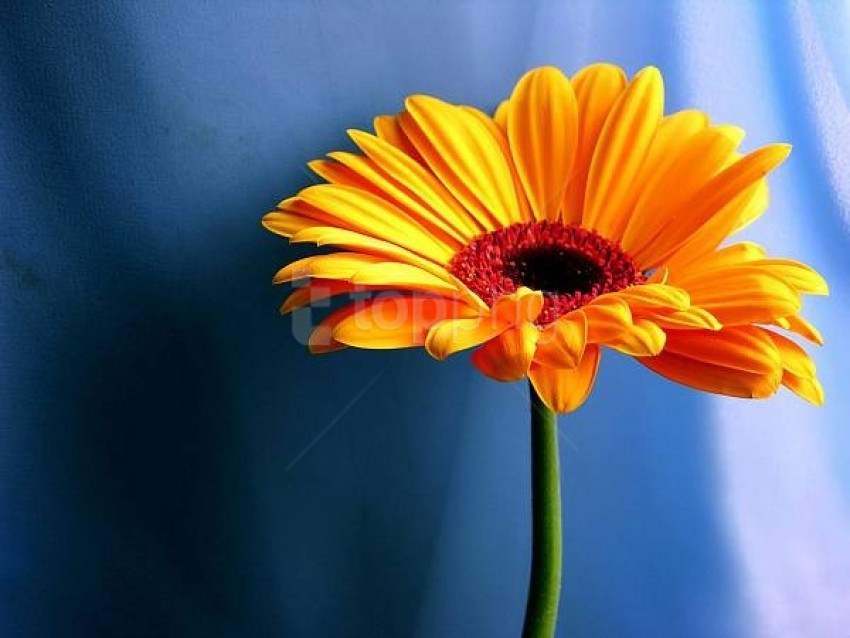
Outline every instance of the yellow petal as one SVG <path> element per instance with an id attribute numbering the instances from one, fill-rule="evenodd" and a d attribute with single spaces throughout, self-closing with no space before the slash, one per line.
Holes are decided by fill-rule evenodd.
<path id="1" fill-rule="evenodd" d="M 674 272 L 673 279 L 677 279 L 678 273 L 683 273 L 686 277 L 689 270 L 704 273 L 710 270 L 754 262 L 764 258 L 766 254 L 764 248 L 755 243 L 746 241 L 730 245 L 715 251 L 696 256 L 692 258 L 683 251 L 679 253 L 671 260 L 667 262 L 667 266 L 670 271 Z"/>
<path id="2" fill-rule="evenodd" d="M 658 166 L 657 162 L 662 161 L 662 156 L 670 154 L 674 150 L 675 146 L 705 130 L 710 126 L 710 119 L 704 112 L 693 109 L 684 109 L 663 117 L 649 152 L 650 166 Z M 667 160 L 673 161 L 672 157 Z M 642 172 L 648 169 L 643 168 Z"/>
<path id="3" fill-rule="evenodd" d="M 472 354 L 472 362 L 483 374 L 499 381 L 507 382 L 514 381 L 524 378 L 527 374 L 532 362 L 540 332 L 536 326 L 526 322 L 506 330 L 487 342 Z"/>
<path id="4" fill-rule="evenodd" d="M 665 341 L 665 331 L 654 321 L 634 317 L 632 308 L 622 299 L 615 296 L 600 303 L 601 297 L 578 311 L 587 317 L 587 342 L 606 346 L 628 355 L 638 357 L 655 355 L 663 349 Z"/>
<path id="5" fill-rule="evenodd" d="M 662 313 L 640 312 L 642 316 L 652 321 L 662 329 L 679 330 L 701 329 L 714 331 L 722 329 L 722 324 L 710 312 L 698 307 L 691 307 L 686 310 L 669 313 Z"/>
<path id="6" fill-rule="evenodd" d="M 405 134 L 399 122 L 399 117 L 387 115 L 383 115 L 375 118 L 373 123 L 376 134 L 381 140 L 390 144 L 419 163 L 424 163 L 421 157 L 416 149 Z"/>
<path id="7" fill-rule="evenodd" d="M 424 345 L 427 333 L 432 325 L 447 318 L 453 317 L 474 316 L 474 311 L 464 304 L 444 298 L 420 297 L 409 295 L 393 295 L 359 302 L 355 311 L 338 322 L 333 329 L 332 336 L 335 341 L 351 346 L 373 349 L 390 349 L 411 347 Z"/>
<path id="8" fill-rule="evenodd" d="M 632 325 L 632 316 L 630 306 L 622 300 L 616 299 L 602 301 L 601 296 L 578 311 L 585 315 L 587 324 L 587 342 L 596 344 L 606 343 L 611 339 L 615 339 Z"/>
<path id="9" fill-rule="evenodd" d="M 364 265 L 349 277 L 349 281 L 354 284 L 365 285 L 391 285 L 405 289 L 425 291 L 444 295 L 461 293 L 456 286 L 415 266 L 401 263 L 384 261 L 380 263 L 372 263 Z"/>
<path id="10" fill-rule="evenodd" d="M 379 256 L 387 257 L 391 260 L 405 262 L 419 267 L 428 272 L 449 282 L 455 281 L 443 267 L 391 242 L 378 239 L 371 236 L 340 228 L 327 226 L 314 226 L 300 230 L 290 238 L 292 243 L 313 243 L 319 246 L 329 245 Z"/>
<path id="11" fill-rule="evenodd" d="M 442 267 L 394 244 L 354 232 L 333 227 L 312 227 L 300 231 L 290 239 L 292 243 L 310 242 L 320 246 L 329 245 L 387 258 L 391 261 L 411 264 L 451 285 L 457 290 L 457 294 L 469 305 L 485 313 L 489 312 L 489 307 L 460 281 L 449 273 Z"/>
<path id="12" fill-rule="evenodd" d="M 471 216 L 437 178 L 418 162 L 392 145 L 377 137 L 355 130 L 348 130 L 349 135 L 362 151 L 382 170 L 385 175 L 392 176 L 400 186 L 407 190 L 409 197 L 418 202 L 427 210 L 432 212 L 432 221 L 441 221 L 467 239 L 484 231 L 484 226 Z"/>
<path id="13" fill-rule="evenodd" d="M 295 214 L 282 211 L 273 211 L 266 214 L 262 219 L 262 225 L 268 230 L 276 234 L 286 237 L 291 237 L 301 231 L 316 225 L 314 220 Z"/>
<path id="14" fill-rule="evenodd" d="M 746 135 L 746 132 L 741 128 L 737 126 L 725 124 L 714 126 L 715 130 L 716 130 L 724 135 L 734 142 L 735 147 L 740 146 Z"/>
<path id="15" fill-rule="evenodd" d="M 822 406 L 825 400 L 823 388 L 818 380 L 814 378 L 799 377 L 787 371 L 783 374 L 782 384 L 800 397 L 816 406 Z"/>
<path id="16" fill-rule="evenodd" d="M 641 284 L 624 289 L 610 295 L 627 302 L 634 312 L 637 309 L 649 308 L 653 309 L 661 307 L 668 308 L 671 312 L 675 310 L 686 310 L 690 305 L 690 298 L 687 290 L 666 284 Z"/>
<path id="17" fill-rule="evenodd" d="M 778 351 L 780 356 L 782 365 L 784 369 L 798 377 L 810 379 L 816 377 L 816 368 L 813 362 L 807 353 L 796 343 L 788 338 L 769 330 L 760 329 L 771 340 Z"/>
<path id="18" fill-rule="evenodd" d="M 588 323 L 586 313 L 579 311 L 574 311 L 558 319 L 545 328 L 541 333 L 535 358 L 536 363 L 547 367 L 566 368 L 575 368 L 581 360 L 587 343 Z"/>
<path id="19" fill-rule="evenodd" d="M 605 341 L 600 343 L 629 356 L 638 357 L 645 357 L 657 355 L 665 348 L 666 333 L 654 322 L 640 319 L 633 322 L 618 334 L 608 337 Z"/>
<path id="20" fill-rule="evenodd" d="M 274 277 L 273 283 L 278 284 L 314 277 L 328 279 L 348 279 L 365 266 L 381 262 L 382 258 L 372 255 L 368 255 L 357 253 L 342 252 L 325 255 L 309 256 L 292 262 L 277 272 Z"/>
<path id="21" fill-rule="evenodd" d="M 514 189 L 517 194 L 517 201 L 518 207 L 512 216 L 512 222 L 525 222 L 533 220 L 533 216 L 527 199 L 524 194 L 523 187 L 516 166 L 513 162 L 509 162 L 512 180 L 514 184 Z M 505 157 L 511 157 L 511 152 L 505 130 L 499 127 L 496 122 L 480 110 L 467 106 L 460 107 L 467 112 L 473 115 L 490 130 L 492 136 L 499 144 Z"/>
<path id="22" fill-rule="evenodd" d="M 566 189 L 562 206 L 562 221 L 567 224 L 577 224 L 581 222 L 588 175 L 595 148 L 601 131 L 614 105 L 626 87 L 626 76 L 621 68 L 608 64 L 593 64 L 581 70 L 573 77 L 572 82 L 576 99 L 578 115 L 577 150 L 571 178 Z"/>
<path id="23" fill-rule="evenodd" d="M 477 346 L 491 339 L 509 328 L 510 324 L 498 321 L 491 315 L 482 315 L 475 317 L 442 320 L 431 327 L 426 338 L 425 347 L 429 354 L 438 360 L 442 360 L 454 353 Z"/>
<path id="24" fill-rule="evenodd" d="M 359 189 L 331 184 L 323 184 L 306 188 L 298 194 L 299 199 L 337 219 L 342 227 L 397 244 L 439 263 L 447 263 L 455 253 L 452 249 L 424 230 L 407 216 L 404 212 L 387 201 L 371 193 Z"/>
<path id="25" fill-rule="evenodd" d="M 799 295 L 786 283 L 762 269 L 746 265 L 720 270 L 711 271 L 698 279 L 690 279 L 685 285 L 690 295 L 692 304 L 708 311 L 724 325 L 739 325 L 755 323 L 770 323 L 776 318 L 799 313 L 801 306 Z"/>
<path id="26" fill-rule="evenodd" d="M 442 243 L 456 251 L 463 247 L 476 233 L 472 230 L 464 227 L 452 211 L 443 206 L 435 208 L 428 204 L 424 203 L 410 184 L 400 179 L 401 175 L 388 173 L 370 158 L 351 153 L 336 152 L 328 154 L 332 159 L 355 175 L 365 186 L 349 180 L 350 184 L 362 190 L 367 190 L 389 202 Z M 337 175 L 329 175 L 331 183 L 346 185 Z M 407 158 L 411 165 L 416 165 L 414 161 Z"/>
<path id="27" fill-rule="evenodd" d="M 595 150 L 589 173 L 582 225 L 597 230 L 604 235 L 617 239 L 608 233 L 611 227 L 617 226 L 625 213 L 622 206 L 641 167 L 659 123 L 663 109 L 663 85 L 660 73 L 653 67 L 648 67 L 637 74 L 615 105 L 604 126 Z"/>
<path id="28" fill-rule="evenodd" d="M 687 109 L 662 117 L 643 164 L 640 170 L 638 183 L 651 179 L 656 171 L 664 170 L 675 161 L 678 153 L 685 144 L 710 127 L 710 120 L 705 113 L 697 110 Z"/>
<path id="29" fill-rule="evenodd" d="M 599 365 L 600 357 L 600 349 L 596 346 L 588 346 L 579 365 L 574 368 L 554 368 L 533 363 L 529 371 L 528 375 L 535 390 L 545 404 L 551 409 L 559 413 L 565 413 L 573 411 L 582 405 L 588 397 L 593 385 Z"/>
<path id="30" fill-rule="evenodd" d="M 492 219 L 500 225 L 509 225 L 517 208 L 517 196 L 514 189 L 508 162 L 498 142 L 477 118 L 464 110 L 429 96 L 412 96 L 405 101 L 410 118 L 403 117 L 401 123 L 404 130 L 433 171 L 464 206 L 479 219 Z"/>
<path id="31" fill-rule="evenodd" d="M 440 360 L 454 353 L 480 344 L 492 338 L 513 326 L 525 323 L 533 323 L 542 310 L 544 299 L 542 293 L 521 286 L 516 292 L 504 296 L 497 300 L 492 309 L 479 310 L 480 316 L 472 318 L 454 318 L 435 324 L 429 332 L 425 345 L 431 355 Z"/>
<path id="32" fill-rule="evenodd" d="M 308 227 L 320 225 L 340 226 L 340 221 L 336 216 L 325 211 L 307 202 L 300 197 L 298 196 L 288 198 L 278 203 L 278 210 L 287 214 L 299 216 L 308 223 Z"/>
<path id="33" fill-rule="evenodd" d="M 559 218 L 559 211 L 567 182 L 572 170 L 575 155 L 577 132 L 577 106 L 572 86 L 560 70 L 553 67 L 541 67 L 528 72 L 517 84 L 510 99 L 507 128 L 510 150 L 526 195 L 536 218 L 540 220 L 555 220 Z"/>
<path id="34" fill-rule="evenodd" d="M 308 162 L 308 167 L 315 173 L 327 182 L 337 184 L 351 186 L 365 190 L 373 190 L 372 185 L 362 177 L 346 166 L 338 162 L 324 159 L 319 159 Z"/>
<path id="35" fill-rule="evenodd" d="M 827 283 L 819 273 L 812 268 L 802 263 L 788 259 L 763 259 L 751 265 L 761 268 L 765 268 L 768 272 L 782 280 L 800 293 L 815 295 L 828 295 L 829 291 Z"/>

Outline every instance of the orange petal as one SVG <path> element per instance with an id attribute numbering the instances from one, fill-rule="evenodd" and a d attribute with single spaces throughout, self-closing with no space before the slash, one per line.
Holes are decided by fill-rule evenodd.
<path id="1" fill-rule="evenodd" d="M 799 296 L 793 288 L 777 277 L 762 269 L 746 265 L 710 271 L 681 284 L 686 287 L 690 295 L 692 305 L 705 309 L 724 325 L 742 325 L 756 323 L 772 323 L 776 318 L 796 314 L 801 309 L 801 302 Z"/>
<path id="2" fill-rule="evenodd" d="M 656 322 L 636 317 L 633 308 L 622 298 L 617 295 L 607 295 L 598 298 L 578 311 L 587 316 L 587 343 L 604 345 L 630 356 L 651 356 L 661 351 L 665 342 L 665 334 Z"/>
<path id="3" fill-rule="evenodd" d="M 619 333 L 608 337 L 605 341 L 600 343 L 629 356 L 638 357 L 646 357 L 656 355 L 662 351 L 665 345 L 666 333 L 654 322 L 640 319 L 635 321 Z"/>
<path id="4" fill-rule="evenodd" d="M 334 339 L 333 333 L 336 326 L 349 317 L 357 310 L 358 306 L 356 303 L 350 303 L 335 311 L 326 317 L 315 327 L 310 336 L 308 342 L 309 351 L 314 354 L 321 354 L 336 351 L 348 346 Z"/>
<path id="5" fill-rule="evenodd" d="M 370 158 L 352 153 L 333 152 L 328 155 L 340 166 L 347 169 L 367 186 L 352 185 L 372 192 L 394 205 L 441 242 L 458 250 L 475 235 L 475 231 L 465 226 L 463 218 L 469 217 L 459 206 L 460 216 L 446 206 L 435 207 L 422 201 L 420 194 L 398 174 L 388 172 Z M 329 181 L 339 184 L 337 176 L 331 174 Z M 408 158 L 411 166 L 418 165 Z"/>
<path id="6" fill-rule="evenodd" d="M 572 79 L 578 113 L 577 151 L 571 178 L 566 189 L 562 206 L 562 221 L 567 224 L 576 224 L 581 222 L 588 175 L 600 133 L 614 105 L 626 87 L 626 76 L 621 68 L 609 64 L 593 64 L 579 71 Z"/>
<path id="7" fill-rule="evenodd" d="M 533 220 L 533 216 L 518 173 L 517 168 L 514 162 L 509 162 L 510 169 L 515 191 L 517 194 L 517 199 L 518 209 L 511 218 L 516 222 Z M 489 129 L 492 135 L 497 140 L 505 156 L 510 158 L 511 154 L 509 143 L 504 129 L 500 127 L 497 123 L 483 112 L 472 107 L 465 106 L 460 107 L 467 112 L 472 114 Z"/>
<path id="8" fill-rule="evenodd" d="M 715 215 L 723 211 L 725 206 L 784 161 L 790 152 L 790 146 L 786 144 L 773 144 L 757 150 L 734 163 L 707 182 L 680 207 L 688 214 L 677 217 L 674 223 L 669 223 L 651 238 L 646 238 L 644 247 L 629 252 L 643 267 L 652 267 L 665 262 L 705 224 Z"/>
<path id="9" fill-rule="evenodd" d="M 376 134 L 380 139 L 390 144 L 404 153 L 419 163 L 424 164 L 422 159 L 415 147 L 406 136 L 400 124 L 398 116 L 383 115 L 375 118 L 373 123 Z"/>
<path id="10" fill-rule="evenodd" d="M 647 67 L 637 74 L 613 108 L 599 137 L 589 171 L 582 226 L 597 230 L 604 235 L 616 239 L 614 235 L 609 234 L 611 229 L 618 226 L 626 212 L 623 208 L 623 204 L 642 165 L 660 120 L 663 109 L 663 83 L 659 71 L 653 67 Z"/>
<path id="11" fill-rule="evenodd" d="M 560 70 L 553 67 L 541 67 L 527 73 L 517 84 L 510 99 L 510 107 L 508 113 L 507 130 L 511 153 L 523 187 L 536 219 L 541 220 L 556 220 L 559 216 L 559 211 L 567 182 L 572 170 L 576 147 L 577 129 L 577 106 L 572 86 Z"/>
<path id="12" fill-rule="evenodd" d="M 383 256 L 395 261 L 405 262 L 419 267 L 428 272 L 449 282 L 456 280 L 447 273 L 445 268 L 408 250 L 393 243 L 352 231 L 330 226 L 313 226 L 299 231 L 291 237 L 291 243 L 313 243 L 319 246 L 329 245 L 369 254 Z"/>
<path id="13" fill-rule="evenodd" d="M 385 296 L 356 303 L 356 310 L 338 322 L 333 329 L 332 336 L 335 341 L 351 346 L 372 349 L 393 349 L 424 345 L 428 330 L 437 322 L 452 317 L 474 316 L 475 312 L 464 304 L 447 299 L 406 295 Z"/>
<path id="14" fill-rule="evenodd" d="M 776 324 L 784 328 L 801 336 L 811 342 L 820 346 L 824 345 L 824 340 L 822 335 L 816 327 L 806 320 L 798 315 L 792 315 L 779 319 Z"/>
<path id="15" fill-rule="evenodd" d="M 621 244 L 626 251 L 642 264 L 645 254 L 651 250 L 647 247 L 666 226 L 684 223 L 681 219 L 691 213 L 685 205 L 710 179 L 722 169 L 738 144 L 718 127 L 705 129 L 685 140 L 670 140 L 666 151 L 656 162 L 651 173 L 645 176 L 646 183 L 640 185 L 640 193 L 634 196 L 635 201 L 633 209 L 626 219 Z"/>
<path id="16" fill-rule="evenodd" d="M 699 329 L 716 331 L 722 329 L 722 324 L 708 311 L 698 307 L 691 307 L 686 310 L 669 313 L 653 313 L 641 312 L 641 315 L 657 324 L 660 328 L 674 330 L 686 330 Z"/>
<path id="17" fill-rule="evenodd" d="M 582 405 L 589 395 L 596 377 L 600 360 L 600 348 L 596 346 L 588 346 L 581 361 L 577 367 L 571 369 L 565 368 L 555 368 L 533 363 L 529 371 L 528 375 L 535 390 L 547 407 L 558 413 L 564 413 L 573 411 Z"/>
<path id="18" fill-rule="evenodd" d="M 540 331 L 535 325 L 526 322 L 505 331 L 487 342 L 472 354 L 472 362 L 483 374 L 499 381 L 507 382 L 521 379 L 526 376 L 534 356 Z"/>
<path id="19" fill-rule="evenodd" d="M 818 380 L 814 378 L 799 377 L 790 372 L 786 371 L 783 375 L 782 380 L 782 384 L 796 394 L 805 400 L 817 406 L 822 406 L 825 400 L 823 388 Z"/>
<path id="20" fill-rule="evenodd" d="M 749 224 L 767 209 L 769 201 L 769 194 L 766 180 L 761 179 L 728 202 L 724 207 L 707 222 L 693 233 L 690 238 L 679 247 L 665 263 L 671 270 L 679 269 L 699 260 L 710 259 L 712 252 L 729 236 L 742 227 L 744 219 Z"/>
<path id="21" fill-rule="evenodd" d="M 542 293 L 521 286 L 514 294 L 504 296 L 497 300 L 491 311 L 487 309 L 475 318 L 454 318 L 435 324 L 429 332 L 425 345 L 431 355 L 438 359 L 442 359 L 454 353 L 480 344 L 500 334 L 511 327 L 527 323 L 533 323 L 542 310 L 544 299 Z"/>
<path id="22" fill-rule="evenodd" d="M 769 330 L 759 329 L 770 339 L 778 350 L 783 368 L 798 377 L 809 379 L 815 378 L 816 374 L 816 369 L 814 363 L 806 352 L 798 344 L 784 336 Z"/>
<path id="23" fill-rule="evenodd" d="M 679 253 L 666 264 L 669 271 L 673 273 L 673 280 L 680 272 L 685 278 L 690 270 L 702 273 L 710 270 L 749 263 L 763 259 L 766 255 L 764 248 L 752 242 L 745 241 L 729 245 L 723 248 L 692 257 L 683 251 Z"/>
<path id="24" fill-rule="evenodd" d="M 280 308 L 280 314 L 285 315 L 303 307 L 308 306 L 335 296 L 349 293 L 362 288 L 345 281 L 314 279 L 309 284 L 298 287 L 286 298 Z"/>
<path id="25" fill-rule="evenodd" d="M 749 326 L 723 328 L 719 331 L 672 331 L 668 334 L 665 352 L 676 354 L 708 364 L 759 374 L 774 374 L 782 365 L 779 351 L 765 331 L 757 327 Z"/>
<path id="26" fill-rule="evenodd" d="M 415 222 L 400 209 L 388 201 L 369 192 L 346 186 L 330 184 L 322 184 L 309 187 L 299 193 L 297 198 L 336 219 L 341 227 L 395 243 L 439 263 L 447 263 L 454 254 L 451 246 L 441 242 Z"/>
<path id="27" fill-rule="evenodd" d="M 326 255 L 318 255 L 310 256 L 294 261 L 278 271 L 273 278 L 273 283 L 278 284 L 296 281 L 314 277 L 326 279 L 348 279 L 365 266 L 382 262 L 382 258 L 376 256 L 352 252 L 339 252 Z"/>
<path id="28" fill-rule="evenodd" d="M 321 178 L 327 182 L 337 184 L 345 185 L 372 191 L 376 194 L 380 194 L 380 191 L 376 189 L 364 178 L 348 167 L 336 161 L 329 159 L 318 159 L 308 162 L 308 167 Z M 337 157 L 344 154 L 336 153 Z"/>
<path id="29" fill-rule="evenodd" d="M 365 286 L 390 285 L 407 290 L 417 290 L 442 295 L 463 294 L 456 285 L 448 282 L 413 265 L 395 262 L 384 261 L 380 263 L 365 264 L 348 278 L 351 283 Z"/>
<path id="30" fill-rule="evenodd" d="M 401 123 L 404 130 L 433 171 L 462 204 L 480 220 L 491 219 L 499 225 L 511 225 L 517 206 L 517 196 L 513 186 L 509 164 L 497 140 L 492 137 L 491 131 L 473 115 L 459 108 L 432 97 L 422 95 L 410 97 L 405 101 L 410 118 L 402 117 Z"/>
<path id="31" fill-rule="evenodd" d="M 623 301 L 615 298 L 602 301 L 601 296 L 578 311 L 586 316 L 587 328 L 587 342 L 596 344 L 606 343 L 611 339 L 615 339 L 632 325 L 632 314 L 629 305 Z"/>
<path id="32" fill-rule="evenodd" d="M 495 321 L 493 316 L 484 315 L 476 317 L 453 319 L 448 319 L 436 323 L 429 331 L 424 345 L 429 354 L 438 360 L 442 360 L 454 353 L 477 346 L 491 339 L 510 327 L 508 323 Z"/>
<path id="33" fill-rule="evenodd" d="M 271 232 L 286 237 L 291 237 L 303 230 L 316 226 L 318 224 L 314 219 L 290 212 L 276 210 L 266 214 L 262 219 L 262 225 Z M 331 219 L 328 223 L 332 223 Z"/>
<path id="34" fill-rule="evenodd" d="M 509 101 L 507 100 L 502 101 L 494 112 L 493 119 L 496 124 L 505 134 L 507 130 L 507 115 L 509 108 Z"/>
<path id="35" fill-rule="evenodd" d="M 404 189 L 401 200 L 417 202 L 428 211 L 432 211 L 431 221 L 442 221 L 467 239 L 483 231 L 484 227 L 472 216 L 463 207 L 436 177 L 425 167 L 411 157 L 380 138 L 355 130 L 348 130 L 349 135 L 355 143 L 381 170 L 385 176 L 391 176 L 398 188 Z"/>
<path id="36" fill-rule="evenodd" d="M 636 359 L 641 363 L 658 374 L 680 384 L 699 390 L 730 396 L 744 398 L 766 398 L 776 393 L 781 380 L 781 368 L 771 373 L 757 374 L 711 364 L 666 351 L 657 356 Z"/>
<path id="37" fill-rule="evenodd" d="M 536 363 L 547 367 L 566 368 L 575 368 L 582 359 L 587 342 L 588 328 L 588 322 L 586 314 L 580 311 L 574 311 L 558 319 L 545 328 L 540 337 L 535 358 Z"/>
<path id="38" fill-rule="evenodd" d="M 502 297 L 496 301 L 493 307 L 493 313 L 498 321 L 507 323 L 511 325 L 535 321 L 542 310 L 544 301 L 543 293 L 539 291 L 533 291 L 526 287 L 520 287 L 516 292 Z"/>
<path id="39" fill-rule="evenodd" d="M 709 128 L 710 121 L 707 115 L 701 111 L 688 109 L 676 112 L 662 118 L 652 142 L 635 184 L 639 187 L 654 177 L 656 172 L 666 171 L 668 166 L 675 162 L 679 151 L 688 141 Z"/>
<path id="40" fill-rule="evenodd" d="M 751 264 L 756 267 L 763 268 L 789 285 L 799 293 L 814 295 L 828 295 L 829 291 L 827 283 L 819 273 L 807 265 L 790 259 L 764 259 Z"/>
<path id="41" fill-rule="evenodd" d="M 648 283 L 630 287 L 609 295 L 628 303 L 633 312 L 644 309 L 666 309 L 670 312 L 689 309 L 690 305 L 690 297 L 686 290 L 672 285 L 655 283 Z"/>

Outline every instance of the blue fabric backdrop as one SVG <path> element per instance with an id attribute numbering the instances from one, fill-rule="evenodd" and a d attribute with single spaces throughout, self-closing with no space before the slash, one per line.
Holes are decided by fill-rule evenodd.
<path id="1" fill-rule="evenodd" d="M 850 249 L 850 7 L 847 2 L 773 1 L 392 2 L 388 1 L 147 2 L 5 2 L 0 10 L 0 211 L 0 635 L 11 637 L 513 637 L 521 625 L 529 557 L 529 478 L 525 388 L 479 378 L 464 355 L 439 365 L 420 352 L 350 352 L 314 359 L 293 338 L 291 321 L 275 315 L 284 291 L 270 287 L 271 273 L 297 253 L 258 226 L 263 212 L 311 181 L 303 165 L 327 151 L 348 147 L 344 129 L 368 126 L 374 114 L 396 111 L 407 93 L 428 93 L 493 108 L 525 69 L 548 62 L 571 72 L 592 61 L 615 61 L 631 72 L 653 63 L 666 74 L 669 110 L 695 106 L 748 130 L 747 148 L 778 140 L 794 143 L 792 159 L 771 179 L 773 207 L 746 235 L 821 269 L 833 286 L 831 299 L 808 302 L 806 315 L 821 326 L 829 345 L 816 355 L 828 400 L 820 411 L 784 394 L 767 403 L 702 396 L 655 377 L 630 361 L 607 355 L 596 391 L 583 410 L 561 422 L 567 543 L 560 636 L 638 638 L 846 638 L 850 633 L 850 413 L 848 349 Z"/>

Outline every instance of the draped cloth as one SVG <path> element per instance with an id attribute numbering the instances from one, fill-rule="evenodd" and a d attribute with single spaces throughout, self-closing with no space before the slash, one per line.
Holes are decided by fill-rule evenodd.
<path id="1" fill-rule="evenodd" d="M 616 356 L 605 356 L 596 390 L 584 408 L 560 421 L 565 521 L 565 580 L 558 635 L 679 638 L 844 638 L 850 626 L 850 337 L 850 3 L 837 1 L 625 0 L 406 2 L 308 0 L 221 2 L 7 2 L 0 12 L 0 530 L 0 636 L 137 636 L 367 637 L 518 636 L 522 620 L 530 542 L 527 403 L 524 386 L 499 385 L 477 376 L 464 355 L 438 365 L 421 352 L 348 352 L 312 358 L 301 344 L 309 317 L 279 318 L 275 311 L 284 293 L 268 283 L 275 268 L 301 253 L 260 229 L 260 215 L 313 180 L 304 164 L 328 151 L 350 147 L 343 130 L 369 127 L 373 115 L 398 111 L 406 94 L 423 93 L 493 109 L 525 69 L 554 63 L 570 74 L 591 61 L 612 61 L 632 72 L 652 63 L 665 73 L 668 111 L 695 107 L 748 130 L 745 150 L 776 140 L 794 144 L 792 158 L 772 177 L 769 213 L 743 234 L 776 254 L 810 262 L 830 281 L 832 297 L 807 301 L 804 315 L 822 329 L 828 345 L 814 354 L 828 402 L 819 410 L 785 394 L 764 403 L 705 396 L 673 385 Z"/>

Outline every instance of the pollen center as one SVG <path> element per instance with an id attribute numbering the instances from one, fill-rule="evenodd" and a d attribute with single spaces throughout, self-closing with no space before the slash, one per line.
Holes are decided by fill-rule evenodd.
<path id="1" fill-rule="evenodd" d="M 631 257 L 614 242 L 589 229 L 557 222 L 542 221 L 516 224 L 478 236 L 454 256 L 448 270 L 490 306 L 500 297 L 515 292 L 521 285 L 544 293 L 544 307 L 537 320 L 538 325 L 546 325 L 570 311 L 585 305 L 595 297 L 647 281 Z"/>

